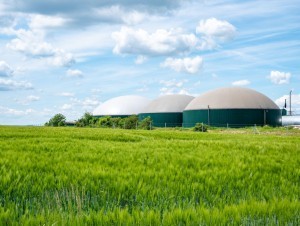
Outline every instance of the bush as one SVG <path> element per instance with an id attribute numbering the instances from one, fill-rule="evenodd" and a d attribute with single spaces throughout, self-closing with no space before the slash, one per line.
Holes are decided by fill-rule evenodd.
<path id="1" fill-rule="evenodd" d="M 193 131 L 200 132 L 207 132 L 208 126 L 206 124 L 200 123 L 196 123 L 195 128 L 194 126 Z"/>
<path id="2" fill-rule="evenodd" d="M 120 128 L 129 129 L 136 129 L 138 124 L 138 116 L 136 115 L 131 115 L 131 116 L 124 118 L 121 119 L 119 123 L 119 125 L 122 127 Z"/>
<path id="3" fill-rule="evenodd" d="M 108 128 L 112 128 L 112 124 L 111 117 L 109 116 L 104 116 L 106 117 L 102 117 L 98 119 L 97 123 L 97 127 Z"/>
<path id="4" fill-rule="evenodd" d="M 150 130 L 151 128 L 152 120 L 150 116 L 149 116 L 145 118 L 141 121 L 140 120 L 139 127 L 141 129 Z"/>

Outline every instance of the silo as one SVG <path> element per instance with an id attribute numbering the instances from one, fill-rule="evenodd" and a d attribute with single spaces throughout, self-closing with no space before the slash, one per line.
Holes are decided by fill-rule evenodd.
<path id="1" fill-rule="evenodd" d="M 182 126 L 182 113 L 185 108 L 194 98 L 194 97 L 188 95 L 176 94 L 170 95 L 165 95 L 158 98 L 152 101 L 143 109 L 139 115 L 139 120 L 142 120 L 147 117 L 150 116 L 153 121 L 153 126 L 160 127 L 171 127 Z"/>
<path id="2" fill-rule="evenodd" d="M 129 95 L 125 96 L 121 96 L 110 99 L 103 103 L 98 106 L 93 112 L 93 116 L 100 117 L 104 116 L 121 117 L 126 117 L 132 115 L 138 115 L 145 106 L 149 104 L 150 100 L 144 97 L 133 95 Z"/>
<path id="3" fill-rule="evenodd" d="M 188 104 L 183 113 L 183 122 L 185 127 L 192 127 L 197 123 L 204 123 L 212 126 L 223 127 L 227 126 L 232 127 L 240 127 L 257 125 L 262 126 L 262 125 L 281 126 L 281 111 L 277 105 L 273 101 L 263 94 L 251 89 L 238 87 L 230 87 L 228 88 L 222 88 L 207 92 L 199 96 Z"/>

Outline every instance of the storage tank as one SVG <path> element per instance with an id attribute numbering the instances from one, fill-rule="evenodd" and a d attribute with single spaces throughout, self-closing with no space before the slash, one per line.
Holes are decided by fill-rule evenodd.
<path id="1" fill-rule="evenodd" d="M 147 117 L 150 116 L 153 122 L 153 126 L 160 127 L 171 127 L 182 126 L 182 113 L 185 108 L 194 98 L 194 97 L 188 95 L 176 94 L 170 95 L 165 95 L 158 98 L 152 101 L 143 109 L 139 115 L 139 120 L 142 120 Z"/>
<path id="2" fill-rule="evenodd" d="M 188 104 L 183 113 L 183 123 L 185 127 L 193 127 L 197 123 L 204 123 L 212 126 L 223 127 L 227 126 L 236 127 L 252 126 L 255 124 L 260 126 L 264 125 L 281 126 L 281 111 L 277 105 L 269 98 L 263 94 L 251 89 L 238 87 L 231 87 L 227 88 L 222 88 L 207 92 L 197 97 Z"/>
<path id="3" fill-rule="evenodd" d="M 104 116 L 121 117 L 126 117 L 132 115 L 138 115 L 141 111 L 143 109 L 150 103 L 150 100 L 144 97 L 133 95 L 127 95 L 125 96 L 121 96 L 113 98 L 99 105 L 93 112 L 93 116 L 100 117 Z"/>

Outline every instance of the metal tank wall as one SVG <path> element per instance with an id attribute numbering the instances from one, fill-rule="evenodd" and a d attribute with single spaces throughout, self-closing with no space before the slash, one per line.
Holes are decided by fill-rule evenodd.
<path id="1" fill-rule="evenodd" d="M 181 127 L 183 122 L 182 113 L 185 108 L 194 98 L 194 97 L 188 95 L 180 94 L 172 94 L 170 95 L 165 95 L 158 98 L 152 101 L 140 112 L 139 116 L 139 120 L 142 120 L 147 117 L 150 116 L 153 122 L 153 126 L 158 127 L 174 127 L 178 126 Z"/>
<path id="2" fill-rule="evenodd" d="M 193 127 L 197 123 L 202 123 L 218 127 L 227 127 L 225 126 L 234 127 L 239 127 L 252 126 L 255 124 L 259 126 L 267 125 L 274 126 L 281 126 L 281 109 L 201 109 L 199 110 L 187 110 L 183 112 L 183 127 Z"/>
<path id="3" fill-rule="evenodd" d="M 139 114 L 139 121 L 140 121 L 149 116 L 150 116 L 153 122 L 153 126 L 158 127 L 173 127 L 180 126 L 181 128 L 183 121 L 182 112 L 176 112 L 172 113 L 168 112 L 169 113 L 143 113 Z"/>

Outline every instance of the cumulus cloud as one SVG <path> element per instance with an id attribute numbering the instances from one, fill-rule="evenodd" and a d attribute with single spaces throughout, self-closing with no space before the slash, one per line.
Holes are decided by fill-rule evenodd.
<path id="1" fill-rule="evenodd" d="M 20 29 L 15 31 L 15 34 L 17 37 L 7 44 L 7 47 L 15 51 L 17 51 L 23 53 L 27 55 L 38 57 L 45 57 L 52 56 L 55 54 L 55 50 L 52 45 L 48 43 L 43 41 L 43 34 L 39 33 L 35 33 L 29 30 Z"/>
<path id="2" fill-rule="evenodd" d="M 167 30 L 161 29 L 157 30 L 153 33 L 149 33 L 142 29 L 135 30 L 131 28 L 127 27 L 122 27 L 120 31 L 112 33 L 112 37 L 116 43 L 113 52 L 116 54 L 129 54 L 156 56 L 161 56 L 175 54 L 186 53 L 191 51 L 197 44 L 198 40 L 194 34 L 183 34 L 181 29 L 175 29 Z"/>
<path id="3" fill-rule="evenodd" d="M 76 62 L 72 54 L 67 52 L 62 49 L 57 48 L 53 47 L 49 42 L 44 41 L 44 35 L 43 31 L 36 31 L 20 29 L 21 30 L 15 30 L 14 33 L 17 37 L 9 42 L 7 45 L 7 47 L 15 51 L 23 53 L 27 56 L 41 58 L 47 58 L 49 61 L 49 63 L 55 66 L 69 66 Z"/>
<path id="4" fill-rule="evenodd" d="M 17 81 L 6 79 L 0 79 L 0 91 L 4 91 L 17 90 L 23 89 L 24 90 L 33 89 L 33 87 L 31 83 L 24 81 Z"/>
<path id="5" fill-rule="evenodd" d="M 71 53 L 68 53 L 63 50 L 59 49 L 55 51 L 55 55 L 51 58 L 50 59 L 50 63 L 51 63 L 55 66 L 61 66 L 68 67 L 74 64 L 75 63 L 75 59 Z"/>
<path id="6" fill-rule="evenodd" d="M 13 71 L 9 65 L 4 61 L 0 61 L 0 77 L 8 77 L 12 76 L 13 72 Z"/>
<path id="7" fill-rule="evenodd" d="M 250 81 L 248 80 L 238 80 L 240 81 L 236 81 L 232 82 L 232 85 L 235 86 L 245 86 L 250 84 Z"/>
<path id="8" fill-rule="evenodd" d="M 199 34 L 203 35 L 201 44 L 201 45 L 197 47 L 202 50 L 216 48 L 220 42 L 224 42 L 229 41 L 233 39 L 236 33 L 236 29 L 233 25 L 228 22 L 223 20 L 219 20 L 215 18 L 210 18 L 206 20 L 201 20 L 196 28 L 196 33 Z"/>
<path id="9" fill-rule="evenodd" d="M 272 83 L 280 85 L 283 84 L 289 84 L 290 79 L 291 77 L 291 73 L 287 72 L 273 71 L 272 70 L 269 77 L 268 75 L 268 78 Z"/>
<path id="10" fill-rule="evenodd" d="M 186 57 L 188 58 L 179 59 L 177 58 L 167 58 L 161 65 L 162 67 L 166 67 L 176 71 L 179 72 L 183 72 L 193 74 L 198 73 L 201 68 L 202 68 L 203 60 L 201 57 L 197 56 L 193 58 Z"/>
<path id="11" fill-rule="evenodd" d="M 67 76 L 72 77 L 83 77 L 83 72 L 79 70 L 75 69 L 76 70 L 69 69 L 67 72 Z"/>

